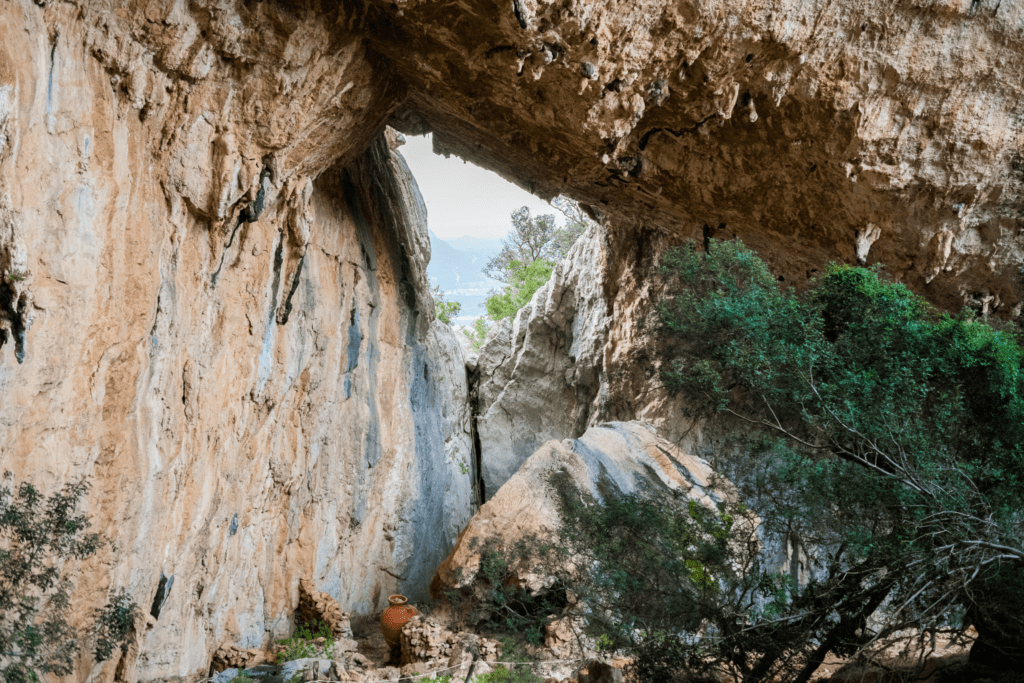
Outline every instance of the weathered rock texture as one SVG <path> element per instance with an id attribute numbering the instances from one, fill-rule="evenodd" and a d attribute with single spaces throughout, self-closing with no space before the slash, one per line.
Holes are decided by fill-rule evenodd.
<path id="1" fill-rule="evenodd" d="M 615 422 L 588 429 L 580 438 L 548 442 L 542 445 L 472 518 L 451 553 L 439 567 L 431 585 L 431 591 L 440 597 L 445 590 L 472 588 L 477 579 L 486 542 L 495 540 L 501 547 L 512 548 L 520 540 L 533 537 L 543 540 L 559 529 L 558 495 L 555 489 L 555 478 L 561 479 L 560 485 L 569 485 L 597 500 L 602 500 L 602 491 L 614 490 L 621 493 L 672 492 L 711 507 L 728 496 L 729 492 L 712 489 L 711 468 L 704 460 L 683 452 L 670 442 L 660 438 L 650 426 L 639 422 Z M 535 568 L 513 562 L 509 570 L 522 572 L 517 578 L 518 583 L 533 588 L 542 586 L 546 578 L 530 574 Z"/>
<path id="2" fill-rule="evenodd" d="M 435 322 L 423 272 L 430 255 L 424 207 L 405 164 L 382 137 L 389 81 L 368 62 L 362 42 L 329 12 L 265 4 L 126 3 L 118 12 L 105 3 L 5 2 L 0 2 L 0 309 L 0 466 L 47 489 L 84 476 L 93 484 L 86 504 L 98 531 L 118 544 L 77 570 L 76 608 L 84 615 L 113 589 L 126 586 L 156 623 L 138 630 L 138 661 L 108 663 L 102 676 L 132 679 L 195 679 L 207 673 L 213 651 L 226 640 L 246 649 L 290 632 L 300 579 L 310 579 L 348 612 L 372 613 L 395 591 L 417 600 L 473 510 L 470 477 L 462 473 L 471 456 L 463 354 L 448 327 Z"/>
<path id="3" fill-rule="evenodd" d="M 596 418 L 594 402 L 603 378 L 604 354 L 610 321 L 602 286 L 606 255 L 603 231 L 595 224 L 575 243 L 566 259 L 557 264 L 551 277 L 515 317 L 503 320 L 492 328 L 477 360 L 477 425 L 481 446 L 481 470 L 484 498 L 492 496 L 542 444 L 549 440 L 579 436 Z"/>
<path id="4" fill-rule="evenodd" d="M 657 309 L 666 282 L 660 275 L 658 254 L 664 250 L 665 240 L 652 240 L 633 256 L 632 268 L 618 273 L 613 285 L 610 280 L 612 254 L 606 233 L 595 225 L 576 242 L 567 258 L 558 263 L 550 279 L 515 317 L 494 325 L 477 359 L 475 393 L 484 499 L 491 497 L 545 441 L 580 437 L 587 429 L 609 421 L 640 420 L 655 426 L 664 437 L 690 452 L 696 452 L 706 444 L 707 425 L 684 419 L 679 399 L 663 388 L 660 377 L 660 361 Z"/>
<path id="5" fill-rule="evenodd" d="M 543 196 L 567 192 L 607 216 L 613 251 L 610 266 L 620 272 L 633 267 L 633 252 L 653 233 L 670 237 L 739 236 L 767 256 L 780 276 L 797 287 L 830 259 L 884 264 L 890 273 L 942 305 L 957 308 L 966 303 L 998 313 L 1019 315 L 1024 195 L 1024 49 L 1024 5 L 996 0 L 830 1 L 650 0 L 622 3 L 612 0 L 482 0 L 450 6 L 422 0 L 376 0 L 365 12 L 373 43 L 410 85 L 409 104 L 400 113 L 408 131 L 427 125 L 436 131 L 437 146 L 496 169 Z"/>
<path id="6" fill-rule="evenodd" d="M 438 147 L 489 166 L 544 196 L 566 191 L 602 219 L 599 287 L 562 270 L 547 294 L 575 302 L 571 314 L 552 298 L 510 331 L 511 381 L 547 366 L 563 384 L 548 388 L 548 418 L 488 415 L 493 434 L 509 433 L 508 451 L 518 458 L 559 428 L 576 435 L 594 420 L 655 414 L 640 362 L 647 277 L 662 247 L 691 236 L 740 236 L 762 251 L 786 282 L 800 284 L 828 259 L 884 263 L 892 274 L 945 306 L 1019 314 L 1024 103 L 1024 5 L 998 0 L 682 0 L 467 0 L 457 3 L 417 0 L 0 0 L 0 465 L 48 489 L 79 476 L 91 478 L 90 511 L 118 547 L 79 569 L 82 613 L 123 585 L 158 616 L 151 631 L 140 627 L 136 659 L 97 670 L 100 679 L 196 679 L 225 639 L 246 648 L 287 629 L 300 578 L 308 578 L 353 614 L 379 608 L 391 589 L 416 595 L 471 510 L 470 454 L 461 353 L 447 331 L 435 325 L 423 275 L 429 249 L 411 179 L 380 138 L 388 122 L 406 131 L 435 130 Z M 506 405 L 518 412 L 540 404 L 525 395 Z M 491 487 L 514 466 L 505 461 L 491 475 Z"/>

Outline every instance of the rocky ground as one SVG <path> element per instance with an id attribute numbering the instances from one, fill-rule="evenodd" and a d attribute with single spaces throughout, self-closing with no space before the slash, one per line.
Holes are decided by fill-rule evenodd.
<path id="1" fill-rule="evenodd" d="M 403 626 L 400 647 L 391 650 L 382 636 L 377 613 L 351 618 L 329 594 L 317 590 L 312 582 L 301 581 L 297 622 L 319 625 L 311 630 L 316 637 L 278 640 L 266 652 L 224 644 L 212 661 L 216 683 L 227 683 L 244 670 L 249 677 L 268 683 L 304 683 L 308 681 L 384 681 L 450 677 L 449 682 L 470 680 L 491 683 L 508 680 L 501 668 L 517 670 L 520 683 L 621 683 L 628 678 L 629 651 L 603 654 L 583 632 L 583 623 L 565 610 L 548 618 L 541 643 L 530 645 L 523 635 L 495 629 L 486 610 L 477 609 L 488 601 L 484 560 L 488 539 L 507 545 L 527 536 L 548 533 L 560 517 L 551 489 L 544 484 L 555 470 L 564 473 L 580 491 L 589 491 L 602 482 L 630 490 L 662 486 L 705 506 L 730 493 L 724 482 L 713 483 L 708 464 L 660 438 L 652 428 L 639 422 L 609 423 L 587 431 L 580 439 L 548 442 L 532 456 L 471 519 L 448 558 L 437 569 L 431 587 L 433 598 L 416 605 L 421 613 Z M 1011 683 L 1015 674 L 992 674 L 967 659 L 975 634 L 970 628 L 966 633 L 910 634 L 884 651 L 849 659 L 830 657 L 811 679 L 820 683 Z M 504 580 L 537 592 L 551 586 L 546 576 L 538 575 L 535 567 L 510 561 Z M 724 683 L 736 681 L 724 669 L 718 679 Z"/>
<path id="2" fill-rule="evenodd" d="M 353 621 L 354 640 L 340 646 L 355 648 L 339 653 L 337 644 L 332 656 L 323 651 L 324 642 L 309 642 L 317 651 L 315 655 L 276 664 L 264 663 L 244 669 L 244 675 L 264 683 L 304 683 L 312 681 L 360 681 L 438 680 L 450 675 L 449 683 L 465 683 L 473 665 L 471 680 L 477 683 L 496 683 L 507 680 L 499 669 L 518 670 L 522 683 L 622 683 L 629 680 L 626 671 L 630 658 L 602 655 L 592 650 L 580 649 L 560 620 L 550 626 L 543 646 L 531 647 L 522 638 L 485 629 L 478 632 L 448 629 L 449 619 L 444 610 L 432 616 L 414 618 L 403 630 L 401 651 L 390 651 L 382 636 L 376 619 L 371 615 Z M 972 638 L 970 632 L 958 639 L 941 638 L 931 647 L 927 638 L 909 638 L 903 649 L 893 648 L 872 657 L 846 658 L 830 656 L 811 680 L 820 683 L 1013 683 L 1022 680 L 1015 674 L 988 674 L 983 668 L 968 662 L 968 651 Z M 213 675 L 213 683 L 226 683 L 238 678 L 240 669 L 230 668 Z M 723 683 L 733 683 L 733 679 L 724 674 L 718 678 Z M 272 659 L 274 652 L 264 654 Z"/>

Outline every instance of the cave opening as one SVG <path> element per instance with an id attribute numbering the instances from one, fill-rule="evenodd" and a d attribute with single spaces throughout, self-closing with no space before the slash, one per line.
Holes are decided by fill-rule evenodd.
<path id="1" fill-rule="evenodd" d="M 451 321 L 454 326 L 469 326 L 485 314 L 484 303 L 487 297 L 505 285 L 484 272 L 489 260 L 500 252 L 512 226 L 512 213 L 523 207 L 528 208 L 532 216 L 552 214 L 557 224 L 564 225 L 565 218 L 557 208 L 490 170 L 462 158 L 442 154 L 436 151 L 432 135 L 406 136 L 399 150 L 411 170 L 427 209 L 432 255 L 427 270 L 431 287 L 437 287 L 447 300 L 459 303 L 462 309 Z"/>

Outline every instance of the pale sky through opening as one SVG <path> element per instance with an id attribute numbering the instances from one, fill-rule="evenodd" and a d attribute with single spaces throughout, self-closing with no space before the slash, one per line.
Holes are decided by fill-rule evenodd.
<path id="1" fill-rule="evenodd" d="M 534 215 L 546 213 L 554 214 L 562 222 L 560 212 L 550 205 L 494 173 L 454 156 L 447 158 L 433 153 L 431 135 L 423 136 L 406 136 L 406 144 L 398 149 L 406 160 L 416 180 L 427 207 L 429 228 L 441 239 L 450 239 L 468 235 L 476 237 L 497 239 L 505 236 L 511 227 L 510 213 L 523 206 L 528 206 Z"/>

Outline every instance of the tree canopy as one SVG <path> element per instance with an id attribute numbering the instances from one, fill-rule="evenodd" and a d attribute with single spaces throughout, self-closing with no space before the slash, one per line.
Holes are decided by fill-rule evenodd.
<path id="1" fill-rule="evenodd" d="M 591 223 L 577 203 L 559 196 L 552 203 L 567 218 L 564 227 L 558 227 L 553 213 L 533 216 L 527 206 L 522 207 L 511 214 L 512 229 L 506 238 L 502 240 L 503 246 L 500 252 L 489 260 L 483 271 L 488 277 L 508 285 L 516 276 L 514 263 L 527 266 L 537 261 L 555 262 L 565 257 L 576 240 Z"/>
<path id="2" fill-rule="evenodd" d="M 512 228 L 499 253 L 490 259 L 483 272 L 506 286 L 497 291 L 492 290 L 484 305 L 487 312 L 486 317 L 477 319 L 471 329 L 463 328 L 472 347 L 479 350 L 485 340 L 489 324 L 513 316 L 530 301 L 533 295 L 550 277 L 557 261 L 567 256 L 574 243 L 592 223 L 576 202 L 559 196 L 551 203 L 565 215 L 566 225 L 558 228 L 553 213 L 532 217 L 529 208 L 524 206 L 512 213 Z"/>
<path id="3" fill-rule="evenodd" d="M 682 398 L 688 416 L 733 425 L 728 439 L 706 455 L 739 492 L 738 503 L 723 502 L 713 516 L 680 502 L 608 495 L 599 503 L 566 499 L 562 539 L 593 570 L 573 588 L 592 613 L 626 626 L 613 632 L 636 648 L 640 680 L 669 680 L 667 671 L 685 664 L 750 682 L 773 679 L 807 682 L 829 653 L 847 654 L 892 643 L 910 631 L 978 629 L 971 660 L 1011 669 L 1024 663 L 1024 353 L 1017 332 L 969 314 L 954 316 L 937 311 L 902 285 L 885 281 L 876 270 L 833 264 L 802 294 L 782 289 L 763 261 L 739 242 L 711 242 L 707 254 L 689 244 L 664 258 L 669 295 L 661 304 L 663 381 Z M 762 551 L 762 543 L 784 548 L 814 564 L 805 572 L 782 573 Z M 757 540 L 740 521 L 753 512 L 760 520 Z M 664 613 L 648 604 L 654 595 L 679 607 Z"/>
<path id="4" fill-rule="evenodd" d="M 73 585 L 62 573 L 63 561 L 86 559 L 106 543 L 98 534 L 88 532 L 90 520 L 75 510 L 89 487 L 84 483 L 69 484 L 47 497 L 26 481 L 15 488 L 6 483 L 0 487 L 0 616 L 0 678 L 7 683 L 27 683 L 39 681 L 39 674 L 69 675 L 73 671 L 75 659 L 80 649 L 80 633 L 68 623 Z M 136 604 L 126 590 L 114 593 L 106 605 L 93 613 L 89 633 L 93 644 L 92 653 L 97 661 L 108 660 L 117 648 L 125 650 L 138 612 Z M 9 482 L 13 477 L 8 471 L 4 476 Z"/>

